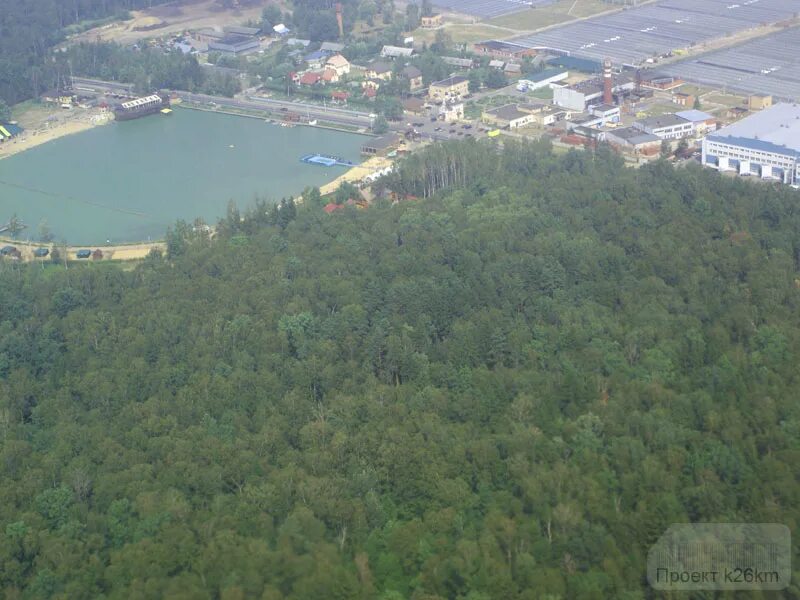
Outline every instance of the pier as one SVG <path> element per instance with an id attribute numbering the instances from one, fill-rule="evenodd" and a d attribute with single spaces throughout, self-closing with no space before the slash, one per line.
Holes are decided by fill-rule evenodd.
<path id="1" fill-rule="evenodd" d="M 345 160 L 337 157 L 319 154 L 311 154 L 302 156 L 300 160 L 305 163 L 315 165 L 328 167 L 337 166 L 351 167 L 358 166 L 354 162 Z"/>

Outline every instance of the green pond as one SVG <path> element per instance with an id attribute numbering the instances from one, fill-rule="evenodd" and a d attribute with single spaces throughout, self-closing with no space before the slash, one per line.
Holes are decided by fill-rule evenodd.
<path id="1" fill-rule="evenodd" d="M 243 211 L 258 197 L 276 201 L 285 196 L 298 195 L 305 187 L 325 184 L 346 171 L 346 167 L 323 167 L 301 163 L 301 156 L 313 153 L 330 154 L 358 163 L 363 136 L 309 127 L 283 127 L 256 119 L 177 108 L 168 116 L 158 114 L 131 121 L 115 123 L 59 139 L 0 161 L 0 226 L 16 214 L 28 227 L 19 238 L 36 239 L 44 221 L 59 241 L 64 239 L 71 245 L 129 242 L 163 238 L 166 228 L 178 219 L 192 221 L 199 216 L 212 224 L 225 213 L 229 200 L 234 200 Z"/>

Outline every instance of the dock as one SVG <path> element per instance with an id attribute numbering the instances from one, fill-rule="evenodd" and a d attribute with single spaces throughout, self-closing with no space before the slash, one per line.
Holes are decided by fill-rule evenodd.
<path id="1" fill-rule="evenodd" d="M 329 167 L 338 166 L 351 167 L 358 166 L 354 162 L 345 160 L 338 157 L 319 154 L 309 154 L 300 158 L 301 162 L 314 165 Z"/>

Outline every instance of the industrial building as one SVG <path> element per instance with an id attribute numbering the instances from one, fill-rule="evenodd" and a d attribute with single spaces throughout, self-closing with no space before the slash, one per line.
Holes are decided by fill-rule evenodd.
<path id="1" fill-rule="evenodd" d="M 558 106 L 579 112 L 584 112 L 590 107 L 604 103 L 609 104 L 614 102 L 606 102 L 604 81 L 601 77 L 581 82 L 577 84 L 554 89 L 553 101 Z M 636 84 L 631 77 L 615 76 L 611 84 L 611 91 L 613 96 L 624 96 L 636 88 Z"/>
<path id="2" fill-rule="evenodd" d="M 762 96 L 770 95 L 779 100 L 796 102 L 800 100 L 800 79 L 797 75 L 800 64 L 800 28 L 793 27 L 728 48 L 708 53 L 696 58 L 674 63 L 659 70 L 663 73 L 708 86 Z M 795 12 L 800 12 L 800 0 L 786 1 L 786 6 L 793 6 Z"/>
<path id="3" fill-rule="evenodd" d="M 209 52 L 215 51 L 230 55 L 237 56 L 254 52 L 260 50 L 260 43 L 259 39 L 254 37 L 235 34 L 228 34 L 217 40 L 208 41 L 208 48 Z"/>
<path id="4" fill-rule="evenodd" d="M 752 175 L 767 179 L 774 179 L 797 187 L 800 183 L 800 105 L 781 103 L 765 109 L 746 118 L 706 136 L 702 144 L 702 164 L 723 171 L 732 171 L 745 176 Z"/>
<path id="5" fill-rule="evenodd" d="M 719 39 L 760 26 L 785 22 L 795 18 L 800 9 L 800 0 L 768 0 L 729 2 L 722 0 L 657 0 L 645 5 L 599 16 L 511 39 L 509 42 L 539 51 L 598 60 L 608 57 L 617 65 L 638 67 L 675 52 L 697 47 L 710 40 Z M 791 59 L 791 52 L 784 55 Z"/>
<path id="6" fill-rule="evenodd" d="M 606 141 L 613 146 L 618 147 L 621 151 L 636 152 L 644 154 L 653 154 L 660 151 L 661 139 L 654 135 L 640 130 L 633 127 L 629 127 L 606 131 Z"/>
<path id="7" fill-rule="evenodd" d="M 488 19 L 537 7 L 552 4 L 554 0 L 434 0 L 433 5 L 440 9 L 447 11 L 471 15 L 484 19 Z"/>
<path id="8" fill-rule="evenodd" d="M 716 129 L 717 123 L 716 118 L 709 114 L 696 109 L 691 109 L 674 113 L 677 116 L 693 123 L 695 134 L 701 135 L 705 134 L 707 131 Z"/>
<path id="9" fill-rule="evenodd" d="M 0 122 L 0 143 L 8 141 L 22 133 L 23 130 L 16 124 L 5 122 Z"/>
<path id="10" fill-rule="evenodd" d="M 482 115 L 482 121 L 487 124 L 510 129 L 514 129 L 528 125 L 536 122 L 536 118 L 533 113 L 520 111 L 516 104 L 509 104 L 484 111 Z"/>
<path id="11" fill-rule="evenodd" d="M 692 121 L 686 119 L 673 114 L 664 114 L 664 115 L 649 117 L 635 121 L 633 127 L 650 134 L 654 135 L 663 140 L 673 140 L 688 137 L 694 134 L 694 125 Z"/>
<path id="12" fill-rule="evenodd" d="M 520 59 L 526 57 L 535 55 L 536 51 L 520 45 L 497 40 L 489 40 L 474 44 L 474 50 L 477 54 L 489 56 L 500 59 Z"/>
<path id="13" fill-rule="evenodd" d="M 361 146 L 361 154 L 369 156 L 384 156 L 390 152 L 399 142 L 399 137 L 395 134 L 387 134 L 382 136 L 371 138 Z"/>
<path id="14" fill-rule="evenodd" d="M 541 88 L 548 87 L 552 84 L 564 81 L 569 78 L 569 71 L 558 68 L 551 68 L 542 71 L 524 75 L 518 82 L 518 89 L 521 91 L 534 91 Z"/>

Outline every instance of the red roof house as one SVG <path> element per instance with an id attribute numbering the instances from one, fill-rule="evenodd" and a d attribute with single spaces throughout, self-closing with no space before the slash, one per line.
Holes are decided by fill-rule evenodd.
<path id="1" fill-rule="evenodd" d="M 302 75 L 299 82 L 301 85 L 305 85 L 309 86 L 317 84 L 321 79 L 321 74 L 314 72 L 307 72 Z"/>
<path id="2" fill-rule="evenodd" d="M 344 208 L 344 205 L 342 205 L 334 203 L 328 203 L 323 209 L 326 213 L 331 214 L 337 210 Z"/>

